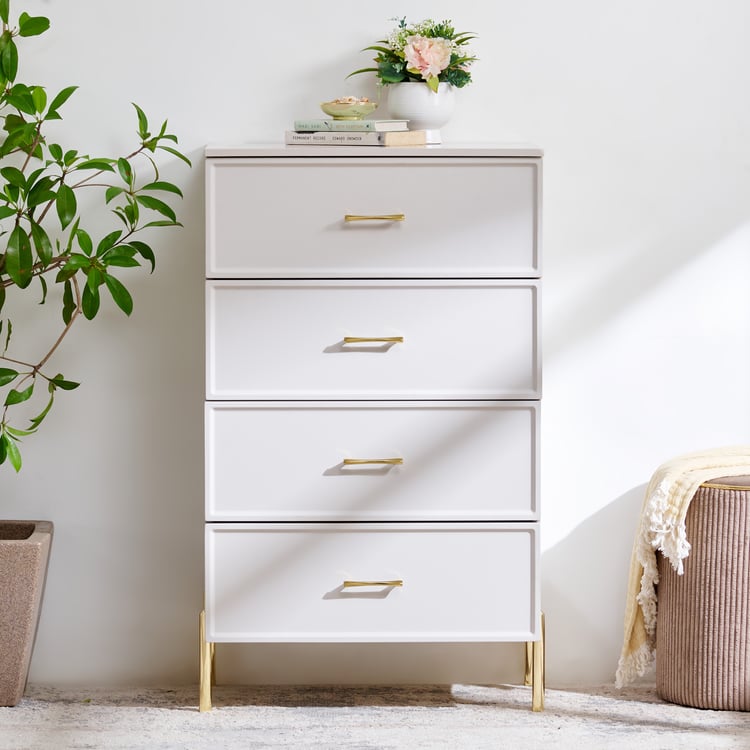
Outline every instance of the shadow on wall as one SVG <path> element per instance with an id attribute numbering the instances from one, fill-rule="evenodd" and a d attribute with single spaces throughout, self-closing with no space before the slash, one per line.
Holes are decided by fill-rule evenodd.
<path id="1" fill-rule="evenodd" d="M 647 484 L 633 488 L 587 519 L 558 544 L 542 554 L 542 601 L 546 619 L 546 644 L 548 685 L 558 687 L 597 683 L 612 684 L 622 645 L 624 609 L 632 547 L 645 491 Z M 592 654 L 604 654 L 603 661 L 597 665 L 591 662 Z"/>

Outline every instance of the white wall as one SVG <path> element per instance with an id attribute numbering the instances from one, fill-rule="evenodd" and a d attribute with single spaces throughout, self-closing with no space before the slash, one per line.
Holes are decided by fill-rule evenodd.
<path id="1" fill-rule="evenodd" d="M 156 121 L 166 116 L 196 165 L 190 173 L 167 159 L 162 169 L 184 188 L 183 227 L 158 237 L 160 255 L 155 277 L 131 276 L 136 308 L 130 321 L 113 309 L 81 327 L 57 363 L 67 377 L 85 381 L 81 389 L 63 396 L 42 433 L 26 442 L 24 471 L 18 476 L 0 470 L 0 513 L 8 517 L 53 519 L 57 529 L 31 679 L 45 683 L 168 684 L 196 681 L 196 623 L 202 597 L 203 180 L 202 149 L 208 141 L 275 141 L 296 116 L 315 115 L 319 101 L 347 93 L 376 91 L 363 77 L 345 82 L 344 75 L 370 60 L 360 49 L 389 32 L 391 16 L 452 18 L 458 27 L 479 32 L 474 84 L 461 92 L 458 114 L 444 132 L 446 140 L 524 140 L 545 147 L 545 242 L 543 454 L 543 602 L 547 616 L 549 684 L 564 685 L 611 681 L 619 653 L 624 594 L 632 536 L 644 486 L 655 466 L 675 453 L 750 440 L 750 58 L 746 43 L 750 6 L 745 0 L 512 1 L 338 3 L 330 13 L 321 3 L 170 0 L 14 0 L 15 10 L 50 16 L 53 30 L 23 45 L 26 78 L 55 90 L 75 82 L 82 87 L 66 107 L 58 138 L 89 152 L 111 155 L 130 147 L 134 123 L 129 102 L 137 101 Z M 517 647 L 230 647 L 218 650 L 223 678 L 249 682 L 493 682 L 518 679 L 520 656 Z"/>

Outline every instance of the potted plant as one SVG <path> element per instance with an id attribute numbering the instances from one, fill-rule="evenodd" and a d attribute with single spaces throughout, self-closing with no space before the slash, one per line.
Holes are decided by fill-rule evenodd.
<path id="1" fill-rule="evenodd" d="M 130 153 L 116 158 L 93 156 L 55 141 L 49 134 L 49 124 L 61 120 L 60 109 L 76 90 L 73 85 L 51 95 L 40 85 L 19 82 L 19 41 L 48 31 L 50 20 L 23 12 L 11 23 L 9 0 L 0 0 L 0 231 L 0 470 L 22 469 L 21 442 L 34 434 L 48 417 L 58 393 L 78 387 L 79 383 L 52 369 L 55 354 L 77 322 L 95 318 L 102 305 L 113 304 L 128 316 L 133 308 L 133 299 L 117 272 L 144 264 L 154 271 L 155 251 L 145 240 L 151 232 L 180 225 L 168 199 L 183 196 L 178 186 L 161 178 L 154 154 L 163 150 L 190 165 L 189 160 L 175 148 L 177 137 L 167 131 L 166 121 L 153 133 L 143 110 L 134 103 L 138 142 Z M 47 521 L 0 522 L 0 705 L 15 705 L 23 692 L 44 582 L 53 525 Z M 31 294 L 52 313 L 50 341 L 33 359 L 14 354 L 14 343 L 25 343 L 23 326 L 9 313 L 13 296 Z M 77 197 L 85 189 L 89 206 L 91 192 L 102 198 L 93 211 L 105 213 L 113 225 L 95 234 L 89 228 L 94 218 Z"/>
<path id="2" fill-rule="evenodd" d="M 465 46 L 477 35 L 467 32 L 457 32 L 451 20 L 435 21 L 429 18 L 412 25 L 402 17 L 389 36 L 363 49 L 376 52 L 374 59 L 376 67 L 360 68 L 346 77 L 368 72 L 374 72 L 380 84 L 388 88 L 388 106 L 391 118 L 409 120 L 409 129 L 426 129 L 428 143 L 440 143 L 439 128 L 449 121 L 454 109 L 454 89 L 466 87 L 471 81 L 470 65 L 477 59 Z"/>

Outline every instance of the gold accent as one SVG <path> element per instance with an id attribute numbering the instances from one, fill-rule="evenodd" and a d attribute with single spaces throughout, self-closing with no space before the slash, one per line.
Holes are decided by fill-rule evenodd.
<path id="1" fill-rule="evenodd" d="M 343 581 L 343 587 L 346 588 L 363 587 L 378 586 L 403 587 L 403 580 L 398 579 L 396 580 L 363 581 L 347 580 Z"/>
<path id="2" fill-rule="evenodd" d="M 394 465 L 402 465 L 405 459 L 398 457 L 393 458 L 371 459 L 365 459 L 347 458 L 343 459 L 343 465 L 383 464 Z"/>
<path id="3" fill-rule="evenodd" d="M 201 611 L 199 618 L 200 665 L 199 712 L 206 712 L 211 710 L 212 706 L 211 685 L 213 684 L 215 651 L 215 644 L 206 641 L 205 611 Z"/>
<path id="4" fill-rule="evenodd" d="M 750 485 L 739 485 L 721 484 L 709 482 L 706 482 L 700 485 L 703 488 L 707 488 L 727 490 L 742 491 L 750 491 Z"/>
<path id="5" fill-rule="evenodd" d="M 533 678 L 532 670 L 533 660 L 533 642 L 529 641 L 525 643 L 525 657 L 524 661 L 525 665 L 524 682 L 523 681 L 524 686 L 531 686 Z"/>
<path id="6" fill-rule="evenodd" d="M 404 336 L 384 337 L 363 337 L 345 336 L 343 340 L 343 344 L 372 343 L 404 343 Z"/>
<path id="7" fill-rule="evenodd" d="M 363 221 L 405 221 L 405 214 L 401 213 L 397 214 L 377 215 L 357 215 L 347 214 L 343 217 L 345 222 Z"/>
<path id="8" fill-rule="evenodd" d="M 541 613 L 540 618 L 541 637 L 539 641 L 532 642 L 532 677 L 531 681 L 532 693 L 532 711 L 537 712 L 543 711 L 544 707 L 545 679 L 545 620 L 544 613 Z"/>

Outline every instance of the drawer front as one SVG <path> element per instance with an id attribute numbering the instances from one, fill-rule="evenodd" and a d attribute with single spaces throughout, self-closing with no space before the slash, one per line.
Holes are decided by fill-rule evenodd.
<path id="1" fill-rule="evenodd" d="M 363 404 L 358 402 L 294 403 L 214 403 L 206 406 L 206 518 L 215 521 L 305 521 L 534 520 L 538 514 L 538 405 L 534 402 L 390 402 Z"/>
<path id="2" fill-rule="evenodd" d="M 539 277 L 539 227 L 540 159 L 472 158 L 336 158 L 207 159 L 207 276 L 214 278 L 297 278 Z M 346 221 L 344 216 L 386 216 L 403 214 L 403 220 Z"/>
<path id="3" fill-rule="evenodd" d="M 207 395 L 209 399 L 440 399 L 522 399 L 539 397 L 540 384 L 537 281 L 465 281 L 400 281 L 211 281 L 207 282 Z M 346 344 L 346 337 L 404 337 L 401 343 L 370 342 Z"/>
<path id="4" fill-rule="evenodd" d="M 208 524 L 206 532 L 206 591 L 207 639 L 218 642 L 299 642 L 518 641 L 538 639 L 537 531 L 533 524 L 401 524 L 306 524 Z M 404 586 L 378 585 L 352 588 L 344 586 L 344 581 L 400 581 Z"/>

